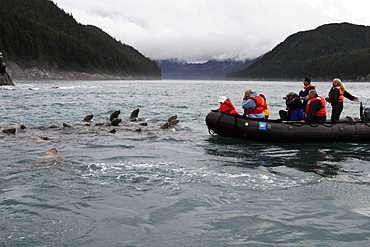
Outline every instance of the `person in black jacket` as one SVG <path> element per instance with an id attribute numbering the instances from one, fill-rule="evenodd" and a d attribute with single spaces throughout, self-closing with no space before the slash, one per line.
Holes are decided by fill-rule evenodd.
<path id="1" fill-rule="evenodd" d="M 293 92 L 288 93 L 285 98 L 286 102 L 286 107 L 287 111 L 283 110 L 279 110 L 279 114 L 282 121 L 298 121 L 302 120 L 304 116 L 303 111 L 303 105 L 299 95 Z"/>
<path id="2" fill-rule="evenodd" d="M 309 99 L 308 95 L 310 90 L 311 90 L 315 89 L 315 85 L 311 84 L 311 79 L 309 77 L 305 77 L 303 80 L 304 90 L 300 90 L 299 95 L 303 101 L 303 111 L 305 111 L 306 106 Z"/>
<path id="3" fill-rule="evenodd" d="M 347 91 L 346 92 L 346 88 L 339 78 L 335 78 L 334 80 L 333 78 L 332 85 L 333 85 L 329 93 L 329 97 L 325 98 L 327 99 L 325 100 L 332 104 L 332 108 L 331 121 L 336 122 L 334 121 L 339 121 L 340 115 L 343 110 L 343 107 L 344 97 L 352 101 L 357 101 L 360 99 L 359 98 L 352 95 Z"/>

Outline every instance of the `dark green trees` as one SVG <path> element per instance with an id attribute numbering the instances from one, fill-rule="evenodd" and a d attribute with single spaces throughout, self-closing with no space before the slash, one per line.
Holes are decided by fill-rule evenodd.
<path id="1" fill-rule="evenodd" d="M 138 78 L 142 78 L 161 79 L 161 72 L 155 62 L 145 57 L 133 48 L 116 40 L 101 30 L 93 26 L 87 26 L 78 24 L 72 16 L 66 13 L 55 5 L 52 1 L 46 0 L 2 0 L 0 8 L 0 50 L 4 52 L 7 61 L 12 61 L 25 68 L 33 66 L 41 68 L 94 73 L 103 73 Z"/>
<path id="2" fill-rule="evenodd" d="M 299 32 L 290 36 L 283 42 L 244 69 L 227 74 L 227 78 L 238 79 L 300 79 L 305 76 L 309 76 L 317 79 L 331 79 L 334 77 L 339 77 L 343 79 L 352 80 L 361 77 L 367 77 L 370 73 L 370 27 L 350 24 L 348 23 L 330 24 L 321 26 L 314 30 Z"/>

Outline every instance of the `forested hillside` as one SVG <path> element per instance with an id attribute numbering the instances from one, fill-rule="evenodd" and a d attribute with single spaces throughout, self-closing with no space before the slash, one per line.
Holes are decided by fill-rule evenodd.
<path id="1" fill-rule="evenodd" d="M 244 69 L 233 72 L 227 75 L 227 79 L 258 79 L 262 80 L 279 79 L 300 79 L 307 75 L 317 80 L 329 80 L 335 77 L 339 77 L 348 80 L 370 80 L 370 27 L 366 26 L 355 25 L 347 23 L 340 24 L 330 24 L 321 26 L 314 30 L 299 32 L 290 36 L 283 42 Z"/>
<path id="2" fill-rule="evenodd" d="M 20 67 L 25 68 L 36 67 L 40 69 L 83 72 L 92 73 L 102 73 L 121 76 L 136 79 L 134 78 L 161 79 L 161 72 L 155 62 L 145 57 L 133 48 L 118 41 L 96 27 L 78 24 L 74 18 L 58 7 L 52 1 L 46 0 L 2 0 L 0 10 L 0 49 L 3 53 L 6 60 L 16 63 Z"/>

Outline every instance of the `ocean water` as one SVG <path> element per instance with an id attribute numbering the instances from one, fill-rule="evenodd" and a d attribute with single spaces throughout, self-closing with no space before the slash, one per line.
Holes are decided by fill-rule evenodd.
<path id="1" fill-rule="evenodd" d="M 366 246 L 370 244 L 370 143 L 319 143 L 281 144 L 254 142 L 209 135 L 204 119 L 209 110 L 218 108 L 217 98 L 221 95 L 229 96 L 239 111 L 244 90 L 251 88 L 267 96 L 272 118 L 277 118 L 279 110 L 285 108 L 283 97 L 290 91 L 298 92 L 302 87 L 302 82 L 170 81 L 15 81 L 16 87 L 0 87 L 0 128 L 4 129 L 10 125 L 23 123 L 28 128 L 17 130 L 16 135 L 0 133 L 1 154 L 0 189 L 0 246 Z M 125 123 L 115 127 L 106 125 L 112 112 L 120 109 L 120 118 L 128 122 L 131 111 L 140 108 L 139 122 L 132 124 Z M 369 83 L 346 83 L 349 92 L 360 97 L 364 105 L 370 105 L 368 97 Z M 342 116 L 359 116 L 359 103 L 347 101 Z M 177 115 L 178 125 L 164 130 L 158 128 L 172 115 Z M 320 95 L 326 95 L 330 88 L 330 82 L 314 82 Z M 88 114 L 95 114 L 90 126 L 81 120 Z M 55 155 L 43 155 L 52 148 L 59 150 Z M 63 128 L 63 123 L 70 124 L 76 128 Z M 145 121 L 149 126 L 138 125 Z"/>

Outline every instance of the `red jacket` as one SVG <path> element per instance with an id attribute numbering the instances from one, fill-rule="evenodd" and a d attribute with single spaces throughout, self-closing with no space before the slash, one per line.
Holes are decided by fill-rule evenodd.
<path id="1" fill-rule="evenodd" d="M 256 107 L 254 108 L 245 109 L 244 112 L 246 115 L 251 114 L 258 114 L 263 113 L 266 108 L 267 110 L 267 105 L 264 99 L 261 95 L 257 95 L 259 96 L 249 97 L 248 96 L 247 100 L 250 99 L 254 100 L 256 105 Z"/>
<path id="2" fill-rule="evenodd" d="M 238 114 L 238 113 L 235 109 L 235 107 L 233 103 L 231 102 L 229 98 L 227 99 L 223 102 L 222 102 L 220 106 L 217 110 L 230 113 L 234 114 Z"/>

